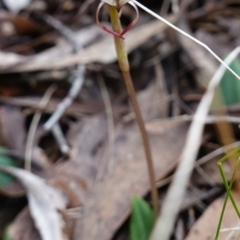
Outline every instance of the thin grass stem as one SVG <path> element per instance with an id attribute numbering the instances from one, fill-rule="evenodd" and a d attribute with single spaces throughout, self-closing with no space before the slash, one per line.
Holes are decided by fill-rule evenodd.
<path id="1" fill-rule="evenodd" d="M 240 158 L 238 158 L 238 160 L 231 178 L 231 180 L 229 186 L 225 175 L 225 174 L 223 170 L 222 163 L 228 159 L 228 157 L 233 156 L 231 155 L 236 154 L 236 149 L 229 154 L 218 161 L 218 167 L 225 187 L 227 191 L 227 194 L 226 194 L 223 206 L 220 216 L 217 228 L 216 234 L 214 239 L 217 240 L 219 236 L 220 232 L 221 225 L 223 220 L 223 216 L 225 211 L 228 198 L 230 198 L 234 208 L 238 216 L 239 217 L 240 217 L 240 213 L 234 198 L 231 192 L 232 186 L 234 182 L 239 164 L 240 160 Z M 239 148 L 237 148 L 237 151 L 239 151 Z"/>
<path id="2" fill-rule="evenodd" d="M 222 222 L 224 213 L 225 211 L 228 198 L 228 197 L 227 193 L 224 200 L 224 202 L 220 216 L 217 228 L 216 234 L 214 238 L 214 240 L 218 240 L 218 239 L 220 232 Z"/>

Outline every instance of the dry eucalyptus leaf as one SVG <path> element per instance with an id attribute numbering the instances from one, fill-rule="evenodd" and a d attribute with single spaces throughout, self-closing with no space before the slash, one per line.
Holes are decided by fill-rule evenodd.
<path id="1" fill-rule="evenodd" d="M 57 189 L 46 184 L 44 180 L 33 174 L 25 170 L 14 168 L 12 167 L 0 166 L 0 170 L 11 175 L 20 181 L 25 188 L 27 192 L 29 206 L 32 218 L 34 219 L 35 225 L 39 232 L 43 240 L 54 240 L 52 239 L 61 240 L 66 240 L 66 237 L 63 233 L 64 222 L 60 213 L 58 210 L 65 209 L 67 201 L 65 196 Z"/>
<path id="2" fill-rule="evenodd" d="M 92 194 L 88 198 L 83 208 L 83 215 L 76 226 L 75 233 L 75 240 L 81 239 L 84 240 L 110 240 L 129 214 L 129 206 L 131 196 L 136 195 L 142 196 L 148 192 L 149 188 L 149 180 L 144 152 L 140 135 L 138 128 L 136 124 L 130 124 L 121 128 L 116 136 L 114 147 L 114 156 L 108 164 L 108 172 L 104 175 L 103 180 L 98 182 Z M 178 123 L 171 127 L 165 126 L 165 131 L 159 135 L 149 135 L 150 139 L 156 177 L 158 180 L 170 172 L 177 163 L 179 155 L 182 149 L 187 129 L 186 123 Z M 174 151 L 170 151 L 169 148 L 174 149 Z"/>
<path id="3" fill-rule="evenodd" d="M 191 229 L 189 234 L 188 235 L 185 239 L 186 240 L 208 240 L 213 239 L 214 235 L 215 235 L 220 215 L 223 205 L 224 201 L 224 197 L 221 197 L 216 200 L 205 210 L 203 214 L 194 225 Z M 228 201 L 223 219 L 223 223 L 222 224 L 221 229 L 228 228 L 232 228 L 236 227 L 237 224 L 239 224 L 239 219 L 236 212 L 235 211 L 231 202 L 232 201 Z M 218 240 L 222 240 L 229 239 L 229 238 L 226 237 L 228 236 L 230 232 L 221 232 Z M 237 206 L 240 206 L 240 201 L 239 196 L 236 195 L 238 194 L 234 194 L 235 199 Z M 235 231 L 234 235 L 230 238 L 231 239 L 239 239 L 239 231 Z"/>

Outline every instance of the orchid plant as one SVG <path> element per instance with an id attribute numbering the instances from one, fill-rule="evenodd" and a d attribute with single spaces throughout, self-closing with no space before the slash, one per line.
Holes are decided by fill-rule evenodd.
<path id="1" fill-rule="evenodd" d="M 114 37 L 115 47 L 118 59 L 119 64 L 126 86 L 132 105 L 136 118 L 141 134 L 145 152 L 147 163 L 149 176 L 151 187 L 151 194 L 155 216 L 156 219 L 158 213 L 158 199 L 157 190 L 155 182 L 155 177 L 151 151 L 148 137 L 138 103 L 136 98 L 136 94 L 130 73 L 130 70 L 127 53 L 124 40 L 124 34 L 128 31 L 135 25 L 137 21 L 139 16 L 138 9 L 134 2 L 129 0 L 102 0 L 99 4 L 96 13 L 96 21 L 99 27 L 108 33 L 112 34 Z M 129 4 L 134 7 L 136 12 L 136 16 L 132 22 L 123 30 L 120 20 L 121 10 L 124 4 Z M 107 4 L 110 17 L 112 25 L 112 30 L 102 25 L 99 20 L 99 14 L 100 10 L 104 4 Z"/>

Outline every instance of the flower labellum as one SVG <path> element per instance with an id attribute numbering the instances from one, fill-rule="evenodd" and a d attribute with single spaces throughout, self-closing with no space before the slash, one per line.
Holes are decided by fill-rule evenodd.
<path id="1" fill-rule="evenodd" d="M 96 13 L 96 21 L 99 27 L 105 31 L 113 35 L 122 39 L 124 39 L 123 36 L 126 32 L 130 30 L 136 23 L 138 19 L 139 15 L 138 9 L 136 5 L 130 0 L 101 0 L 101 1 L 98 6 Z M 99 20 L 99 12 L 102 7 L 105 3 L 115 7 L 120 15 L 120 11 L 123 5 L 127 3 L 134 7 L 134 8 L 136 12 L 136 16 L 132 22 L 120 33 L 118 33 L 102 25 Z"/>

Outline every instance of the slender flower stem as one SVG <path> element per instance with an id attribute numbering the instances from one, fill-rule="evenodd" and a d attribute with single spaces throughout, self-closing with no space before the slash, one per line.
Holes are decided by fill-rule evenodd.
<path id="1" fill-rule="evenodd" d="M 115 47 L 116 51 L 120 68 L 122 72 L 128 92 L 136 118 L 142 137 L 148 168 L 149 175 L 151 187 L 151 195 L 155 217 L 157 217 L 158 213 L 158 199 L 157 190 L 155 182 L 155 178 L 153 162 L 151 152 L 148 136 L 145 127 L 144 122 L 140 110 L 136 97 L 135 91 L 130 73 L 130 71 L 127 53 L 124 40 L 114 35 Z M 110 15 L 113 31 L 117 33 L 121 33 L 122 31 L 121 23 L 120 23 L 118 11 L 114 6 L 108 5 L 109 15 Z"/>

